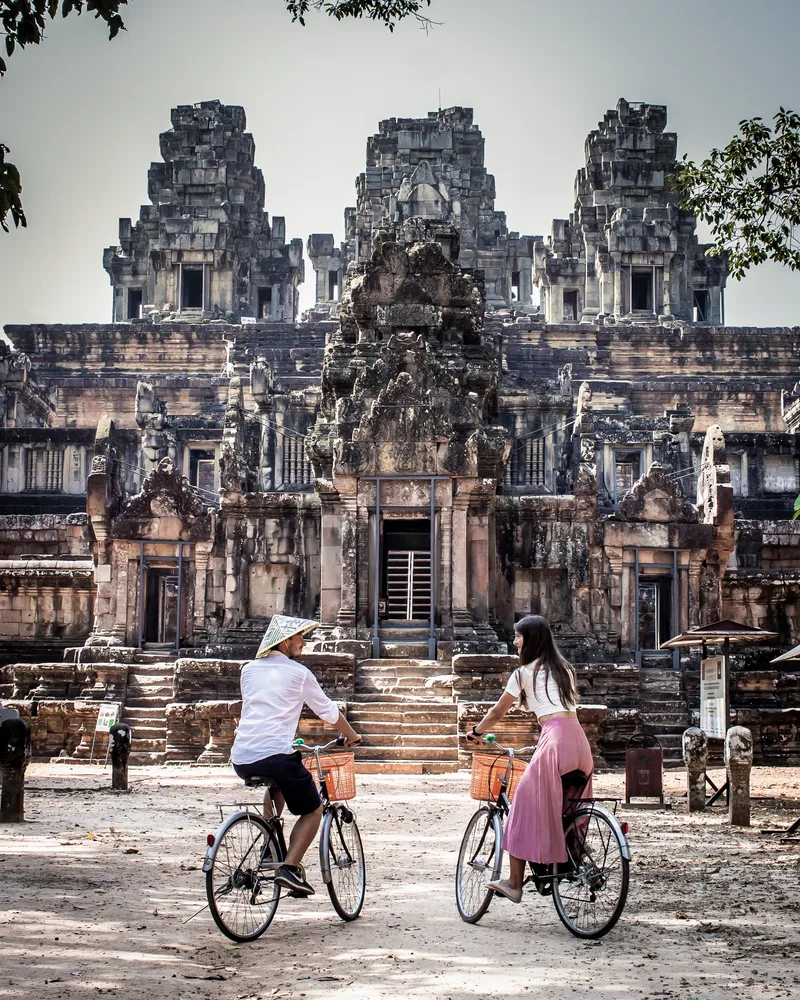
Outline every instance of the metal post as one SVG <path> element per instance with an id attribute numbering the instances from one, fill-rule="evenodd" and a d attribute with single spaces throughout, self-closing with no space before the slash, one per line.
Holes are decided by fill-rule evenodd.
<path id="1" fill-rule="evenodd" d="M 373 658 L 380 658 L 379 611 L 381 568 L 381 526 L 380 522 L 381 516 L 380 506 L 381 490 L 381 478 L 377 476 L 375 481 L 376 489 L 375 518 L 375 557 L 373 599 Z"/>
<path id="2" fill-rule="evenodd" d="M 143 587 L 144 589 L 144 542 L 140 542 L 139 575 L 138 624 L 138 648 L 141 649 L 143 644 L 144 606 L 145 602 Z"/>
<path id="3" fill-rule="evenodd" d="M 182 611 L 182 582 L 183 542 L 178 541 L 178 583 L 177 606 L 176 631 L 176 643 L 175 645 L 176 651 L 180 651 Z"/>
<path id="4" fill-rule="evenodd" d="M 435 479 L 429 479 L 430 490 L 430 607 L 428 653 L 428 660 L 436 660 L 435 615 L 435 587 L 436 569 L 435 546 L 436 539 L 435 530 Z"/>
<path id="5" fill-rule="evenodd" d="M 634 547 L 634 606 L 635 642 L 635 660 L 636 664 L 641 666 L 642 658 L 640 646 L 639 615 L 639 547 Z"/>
<path id="6" fill-rule="evenodd" d="M 31 757 L 30 726 L 26 720 L 18 718 L 7 718 L 0 725 L 0 770 L 2 770 L 2 791 L 0 795 L 0 823 L 24 822 L 24 773 Z"/>
<path id="7" fill-rule="evenodd" d="M 730 639 L 726 636 L 724 640 L 723 649 L 723 660 L 725 681 L 724 698 L 724 729 L 726 733 L 730 727 L 730 712 L 729 689 L 729 665 Z"/>

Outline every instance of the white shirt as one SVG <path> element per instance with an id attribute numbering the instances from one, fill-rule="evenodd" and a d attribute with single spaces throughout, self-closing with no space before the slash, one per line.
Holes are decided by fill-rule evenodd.
<path id="1" fill-rule="evenodd" d="M 331 724 L 335 723 L 339 714 L 338 706 L 324 693 L 315 677 L 305 666 L 274 650 L 263 657 L 249 661 L 242 668 L 240 682 L 243 703 L 241 716 L 231 752 L 231 762 L 237 764 L 249 764 L 275 754 L 293 753 L 292 743 L 304 703 L 322 720 Z"/>
<path id="2" fill-rule="evenodd" d="M 536 684 L 534 690 L 533 677 L 536 661 L 523 666 L 513 672 L 506 686 L 505 691 L 516 699 L 520 696 L 521 689 L 525 690 L 528 709 L 535 713 L 537 717 L 563 711 L 575 711 L 575 706 L 563 704 L 555 679 L 551 674 L 545 681 L 546 675 L 544 666 L 540 669 L 536 679 Z"/>

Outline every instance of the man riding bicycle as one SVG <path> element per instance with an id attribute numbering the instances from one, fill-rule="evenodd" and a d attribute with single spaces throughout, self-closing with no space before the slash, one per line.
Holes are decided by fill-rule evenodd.
<path id="1" fill-rule="evenodd" d="M 322 814 L 322 804 L 314 779 L 292 746 L 304 703 L 322 720 L 334 726 L 345 738 L 347 747 L 355 746 L 361 739 L 332 700 L 326 696 L 313 674 L 297 660 L 305 645 L 304 635 L 320 623 L 308 619 L 274 615 L 254 659 L 244 664 L 241 674 L 242 711 L 231 753 L 231 760 L 236 774 L 242 778 L 254 776 L 270 779 L 278 790 L 273 796 L 280 814 L 285 803 L 291 813 L 299 817 L 292 830 L 284 864 L 278 870 L 274 881 L 289 890 L 292 895 L 304 897 L 315 893 L 306 879 L 302 861 L 318 830 Z M 265 813 L 271 812 L 270 794 L 266 792 L 264 803 Z"/>

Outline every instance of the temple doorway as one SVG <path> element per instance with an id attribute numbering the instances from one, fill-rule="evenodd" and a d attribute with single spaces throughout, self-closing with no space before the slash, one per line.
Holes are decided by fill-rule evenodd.
<path id="1" fill-rule="evenodd" d="M 176 648 L 178 644 L 180 605 L 179 580 L 176 566 L 167 568 L 148 567 L 146 573 L 145 602 L 143 629 L 143 645 Z"/>
<path id="2" fill-rule="evenodd" d="M 428 518 L 385 520 L 383 526 L 382 586 L 384 618 L 388 621 L 427 624 L 431 614 L 431 524 Z"/>

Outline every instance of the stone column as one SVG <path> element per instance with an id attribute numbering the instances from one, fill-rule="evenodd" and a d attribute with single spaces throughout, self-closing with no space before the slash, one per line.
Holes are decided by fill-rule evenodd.
<path id="1" fill-rule="evenodd" d="M 437 549 L 440 559 L 437 577 L 439 609 L 441 616 L 441 623 L 444 628 L 452 625 L 452 610 L 453 604 L 452 587 L 453 583 L 452 574 L 452 507 L 442 504 L 440 508 L 439 529 L 437 533 Z M 450 490 L 450 483 L 445 484 Z"/>
<path id="2" fill-rule="evenodd" d="M 614 287 L 613 314 L 620 317 L 623 313 L 623 286 L 622 284 L 624 275 L 620 264 L 615 261 L 614 268 Z"/>
<path id="3" fill-rule="evenodd" d="M 705 790 L 706 786 L 707 750 L 707 739 L 702 730 L 696 727 L 690 727 L 684 732 L 682 740 L 683 752 L 683 759 L 687 769 L 687 809 L 690 813 L 704 810 L 706 803 Z"/>
<path id="4" fill-rule="evenodd" d="M 729 786 L 728 796 L 729 808 L 729 821 L 731 825 L 742 826 L 750 826 L 750 775 L 753 759 L 753 741 L 751 731 L 744 727 L 734 726 L 727 731 L 725 742 L 725 761 Z"/>
<path id="5" fill-rule="evenodd" d="M 354 629 L 356 624 L 357 578 L 358 569 L 357 550 L 358 539 L 356 498 L 355 495 L 343 498 L 343 505 L 341 523 L 341 601 L 336 620 L 337 627 L 341 628 Z"/>
<path id="6" fill-rule="evenodd" d="M 470 584 L 469 605 L 473 612 L 475 622 L 483 624 L 488 623 L 489 602 L 488 593 L 489 588 L 488 523 L 488 516 L 485 512 L 474 513 L 469 526 L 470 536 Z"/>
<path id="7" fill-rule="evenodd" d="M 467 511 L 468 499 L 457 494 L 452 509 L 452 593 L 453 625 L 455 629 L 472 627 L 473 622 L 468 602 L 467 519 Z"/>
<path id="8" fill-rule="evenodd" d="M 198 543 L 195 547 L 195 558 L 194 562 L 195 570 L 193 612 L 193 632 L 195 641 L 206 638 L 206 584 L 209 564 L 210 548 Z"/>

